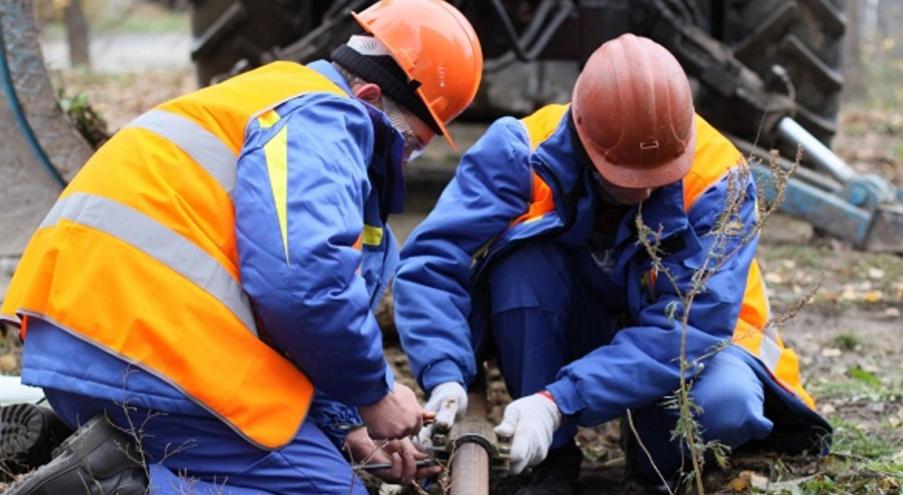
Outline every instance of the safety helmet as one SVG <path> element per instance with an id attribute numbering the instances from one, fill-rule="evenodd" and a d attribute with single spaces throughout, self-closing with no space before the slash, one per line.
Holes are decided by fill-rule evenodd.
<path id="1" fill-rule="evenodd" d="M 575 85 L 572 100 L 572 116 L 580 141 L 597 170 L 606 180 L 617 186 L 628 188 L 655 188 L 682 179 L 690 170 L 695 150 L 695 130 L 693 101 L 688 79 L 679 63 L 667 49 L 647 38 L 626 34 L 602 44 L 588 59 Z"/>
<path id="2" fill-rule="evenodd" d="M 456 147 L 446 126 L 469 106 L 476 94 L 481 80 L 483 60 L 480 42 L 471 24 L 454 6 L 442 0 L 381 0 L 363 11 L 351 14 L 365 31 L 381 42 L 390 53 L 392 57 L 410 79 L 420 84 L 415 91 L 425 105 L 434 122 L 451 146 Z"/>

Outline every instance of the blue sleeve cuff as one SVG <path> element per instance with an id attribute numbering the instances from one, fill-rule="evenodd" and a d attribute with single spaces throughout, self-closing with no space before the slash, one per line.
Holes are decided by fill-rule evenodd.
<path id="1" fill-rule="evenodd" d="M 452 360 L 445 359 L 434 363 L 426 367 L 422 373 L 421 382 L 421 386 L 425 392 L 429 393 L 432 389 L 441 384 L 447 382 L 458 382 L 467 390 L 467 384 L 463 374 L 459 366 Z"/>
<path id="2" fill-rule="evenodd" d="M 571 416 L 580 413 L 586 406 L 580 395 L 575 383 L 569 377 L 564 377 L 546 387 L 546 388 L 553 397 L 558 407 L 565 416 Z"/>
<path id="3" fill-rule="evenodd" d="M 356 408 L 342 403 L 329 397 L 318 390 L 315 395 L 308 414 L 308 419 L 314 422 L 336 447 L 341 450 L 348 432 L 352 429 L 363 425 L 363 421 Z"/>

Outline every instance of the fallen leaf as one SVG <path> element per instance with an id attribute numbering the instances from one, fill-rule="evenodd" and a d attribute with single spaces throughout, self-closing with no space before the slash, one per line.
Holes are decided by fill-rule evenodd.
<path id="1" fill-rule="evenodd" d="M 895 307 L 890 307 L 885 310 L 884 314 L 889 317 L 899 317 L 901 314 L 899 309 Z"/>
<path id="2" fill-rule="evenodd" d="M 746 493 L 749 489 L 751 485 L 750 483 L 750 479 L 753 472 L 749 471 L 743 471 L 738 474 L 738 476 L 729 482 L 727 488 L 730 491 L 736 493 Z"/>
<path id="3" fill-rule="evenodd" d="M 796 267 L 796 263 L 792 260 L 784 260 L 782 263 L 783 268 L 792 269 Z"/>
<path id="4" fill-rule="evenodd" d="M 871 303 L 876 303 L 882 299 L 882 293 L 879 291 L 869 291 L 863 297 L 866 302 Z"/>
<path id="5" fill-rule="evenodd" d="M 764 491 L 768 489 L 769 482 L 768 478 L 759 474 L 753 473 L 750 479 L 750 484 L 752 488 Z"/>
<path id="6" fill-rule="evenodd" d="M 826 348 L 821 351 L 821 356 L 826 357 L 838 357 L 842 355 L 842 351 L 840 349 L 836 348 Z"/>
<path id="7" fill-rule="evenodd" d="M 828 403 L 823 405 L 819 408 L 822 414 L 827 415 L 833 414 L 836 410 L 836 409 L 832 404 Z"/>
<path id="8" fill-rule="evenodd" d="M 765 281 L 768 283 L 778 284 L 782 284 L 783 282 L 783 278 L 778 273 L 770 272 L 765 275 Z"/>
<path id="9" fill-rule="evenodd" d="M 881 493 L 898 493 L 901 486 L 899 480 L 891 476 L 887 476 L 880 479 L 878 486 Z"/>
<path id="10" fill-rule="evenodd" d="M 14 354 L 5 354 L 0 357 L 0 371 L 7 373 L 15 371 L 18 369 L 18 362 Z"/>

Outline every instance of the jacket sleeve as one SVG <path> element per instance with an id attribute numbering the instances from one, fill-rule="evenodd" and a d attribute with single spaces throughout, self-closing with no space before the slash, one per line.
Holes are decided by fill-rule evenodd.
<path id="1" fill-rule="evenodd" d="M 471 269 L 475 253 L 508 227 L 510 223 L 527 209 L 532 187 L 527 136 L 523 124 L 512 118 L 503 118 L 492 125 L 483 136 L 462 158 L 454 178 L 445 189 L 432 212 L 411 234 L 401 252 L 401 260 L 394 284 L 396 325 L 415 377 L 426 392 L 445 381 L 456 381 L 466 386 L 476 374 L 475 358 L 471 345 L 468 319 L 471 308 Z"/>
<path id="2" fill-rule="evenodd" d="M 318 390 L 315 395 L 309 410 L 307 418 L 315 423 L 319 428 L 339 450 L 342 450 L 348 432 L 355 427 L 364 426 L 363 421 L 356 408 L 347 405 L 332 398 Z"/>
<path id="3" fill-rule="evenodd" d="M 369 295 L 359 272 L 361 253 L 355 246 L 363 231 L 363 203 L 370 191 L 367 170 L 373 147 L 374 135 L 370 118 L 359 102 L 331 95 L 313 94 L 278 109 L 287 113 L 274 125 L 268 129 L 255 122 L 250 124 L 239 160 L 236 186 L 233 195 L 236 219 L 238 253 L 242 283 L 253 304 L 261 326 L 261 336 L 305 372 L 315 386 L 337 400 L 352 405 L 374 404 L 392 390 L 393 378 L 382 353 L 381 334 L 369 307 Z"/>
<path id="4" fill-rule="evenodd" d="M 630 311 L 633 325 L 619 331 L 609 345 L 602 346 L 561 369 L 555 382 L 548 387 L 564 415 L 575 415 L 580 425 L 595 425 L 621 416 L 627 408 L 639 408 L 653 403 L 674 392 L 679 386 L 679 360 L 681 345 L 681 320 L 684 308 L 674 284 L 663 273 L 657 273 L 653 291 L 644 290 L 637 308 Z M 744 199 L 735 221 L 736 234 L 726 237 L 713 235 L 714 224 L 725 207 L 729 180 L 723 179 L 699 198 L 689 214 L 690 227 L 699 241 L 697 249 L 664 257 L 664 265 L 672 274 L 682 294 L 686 294 L 692 288 L 694 273 L 703 268 L 708 252 L 734 253 L 710 278 L 702 291 L 692 301 L 687 328 L 687 359 L 694 364 L 688 372 L 692 377 L 702 371 L 705 360 L 699 359 L 731 339 L 743 298 L 750 264 L 756 251 L 757 238 L 741 243 L 748 239 L 756 220 L 755 188 L 750 178 L 746 185 Z M 641 246 L 642 255 L 634 255 L 626 272 L 626 277 L 638 280 L 650 269 L 650 263 Z"/>

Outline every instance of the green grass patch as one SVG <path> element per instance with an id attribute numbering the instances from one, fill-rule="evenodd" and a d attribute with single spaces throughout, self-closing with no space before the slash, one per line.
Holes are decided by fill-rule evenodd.
<path id="1" fill-rule="evenodd" d="M 891 457 L 903 449 L 903 441 L 890 435 L 885 435 L 884 427 L 879 427 L 877 431 L 871 431 L 858 422 L 839 418 L 833 418 L 832 423 L 834 430 L 834 434 L 832 451 L 853 456 L 857 458 L 864 458 L 863 461 L 874 461 L 886 464 L 892 462 Z"/>
<path id="2" fill-rule="evenodd" d="M 862 342 L 860 338 L 855 335 L 851 333 L 844 333 L 836 336 L 833 340 L 835 346 L 842 350 L 851 351 L 856 349 L 862 346 Z"/>
<path id="3" fill-rule="evenodd" d="M 873 387 L 880 387 L 882 383 L 881 381 L 873 372 L 867 371 L 858 366 L 855 366 L 848 371 L 848 375 L 853 379 Z"/>

